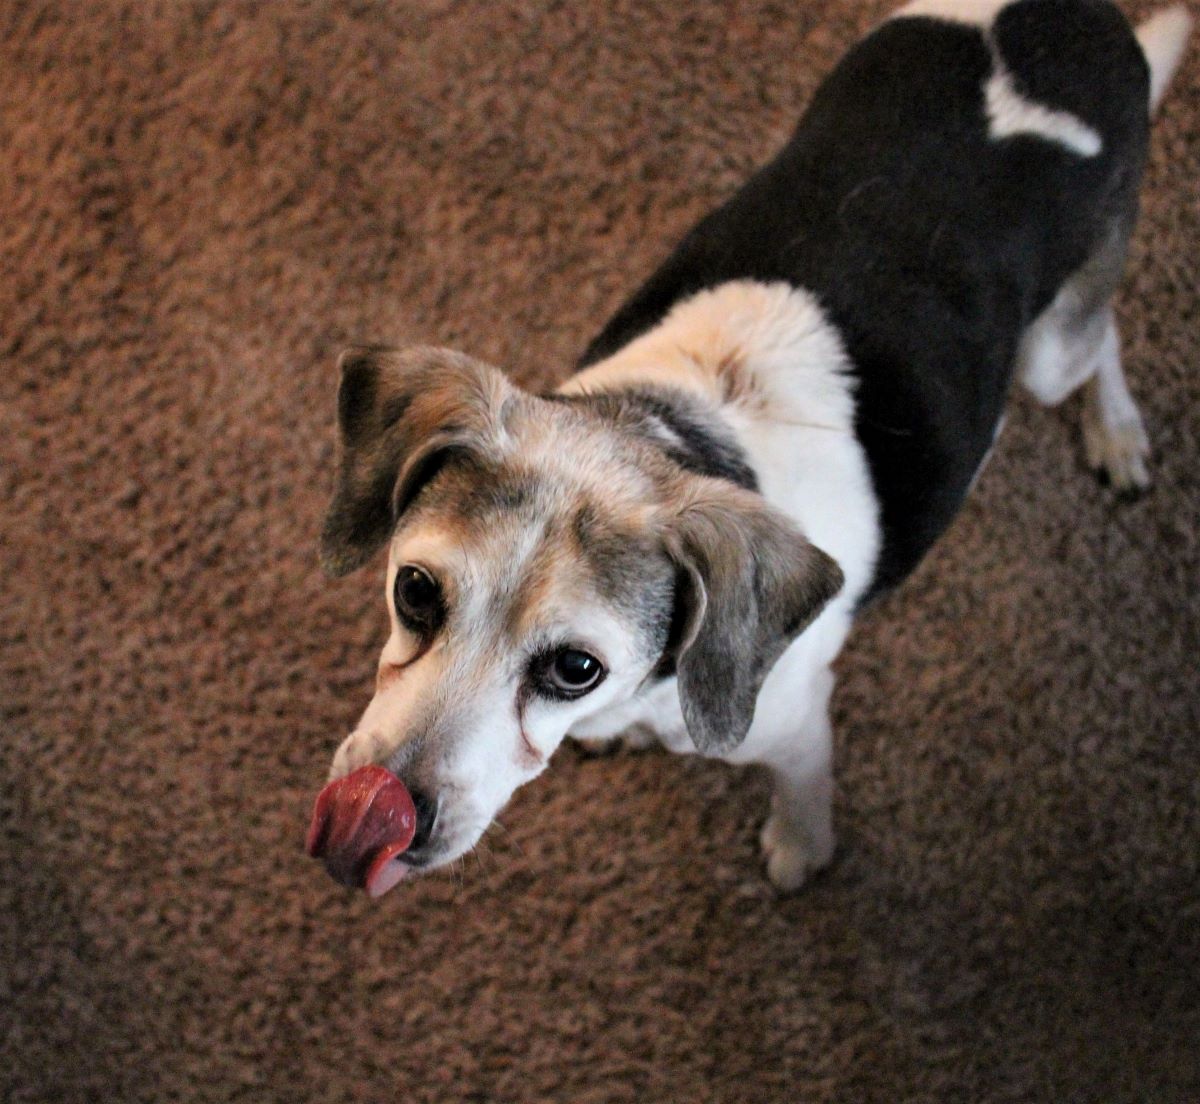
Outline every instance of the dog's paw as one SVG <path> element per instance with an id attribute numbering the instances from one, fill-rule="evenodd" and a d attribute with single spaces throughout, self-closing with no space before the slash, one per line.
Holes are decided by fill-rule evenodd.
<path id="1" fill-rule="evenodd" d="M 761 849 L 766 860 L 768 877 L 776 888 L 782 892 L 791 892 L 800 888 L 810 875 L 829 865 L 833 855 L 834 845 L 832 838 L 815 846 L 807 831 L 798 822 L 773 811 L 765 823 L 760 836 Z"/>
<path id="2" fill-rule="evenodd" d="M 1151 484 L 1146 462 L 1150 452 L 1147 434 L 1140 418 L 1135 411 L 1133 418 L 1114 425 L 1107 424 L 1096 412 L 1085 408 L 1082 426 L 1087 464 L 1121 494 L 1136 494 L 1146 489 Z"/>
<path id="3" fill-rule="evenodd" d="M 620 740 L 625 749 L 631 751 L 642 751 L 651 749 L 659 745 L 660 741 L 657 733 L 647 724 L 635 724 L 629 728 L 621 735 Z"/>
<path id="4" fill-rule="evenodd" d="M 587 757 L 592 758 L 605 757 L 621 751 L 641 751 L 650 749 L 658 744 L 658 738 L 654 731 L 645 725 L 637 724 L 614 736 L 588 737 L 571 734 L 571 738 L 581 747 Z"/>

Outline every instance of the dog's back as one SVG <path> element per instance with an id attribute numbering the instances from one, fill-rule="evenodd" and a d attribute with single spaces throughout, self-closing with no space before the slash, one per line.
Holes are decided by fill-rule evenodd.
<path id="1" fill-rule="evenodd" d="M 1110 301 L 1122 269 L 1147 142 L 1148 105 L 1176 60 L 1188 20 L 1166 15 L 1142 30 L 1152 70 L 1120 13 L 1101 0 L 920 0 L 853 50 L 824 85 L 785 151 L 694 231 L 591 346 L 587 366 L 551 396 L 523 395 L 492 368 L 443 349 L 355 349 L 342 358 L 339 478 L 323 535 L 323 559 L 337 573 L 354 569 L 387 544 L 393 631 L 382 654 L 375 698 L 335 756 L 331 777 L 383 764 L 411 795 L 418 825 L 400 862 L 411 868 L 443 864 L 466 851 L 516 786 L 538 774 L 565 735 L 606 739 L 635 724 L 650 727 L 668 747 L 769 767 L 775 788 L 761 843 L 774 884 L 792 890 L 833 857 L 831 667 L 862 599 L 901 579 L 950 520 L 991 448 L 1012 376 L 1049 404 L 1084 385 L 1087 452 L 1120 486 L 1144 484 L 1145 435 L 1123 377 Z M 336 873 L 378 890 L 404 871 L 362 878 L 377 838 L 356 828 L 337 847 Z M 349 786 L 339 822 L 365 824 Z"/>
<path id="2" fill-rule="evenodd" d="M 1161 63 L 1153 79 L 1138 40 L 1120 11 L 1105 0 L 1025 0 L 1007 5 L 917 1 L 853 48 L 821 87 L 788 145 L 736 195 L 699 225 L 591 344 L 581 364 L 598 362 L 657 325 L 677 302 L 697 291 L 740 279 L 785 283 L 814 293 L 844 340 L 856 378 L 857 432 L 871 468 L 882 517 L 883 545 L 871 593 L 903 579 L 952 519 L 992 445 L 1024 336 L 1073 276 L 1090 265 L 1088 295 L 1105 305 L 1120 276 L 1146 150 L 1152 79 L 1160 96 L 1187 25 L 1159 31 Z"/>

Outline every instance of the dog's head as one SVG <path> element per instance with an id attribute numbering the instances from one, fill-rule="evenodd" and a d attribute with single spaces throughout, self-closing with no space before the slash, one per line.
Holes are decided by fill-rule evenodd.
<path id="1" fill-rule="evenodd" d="M 387 544 L 387 604 L 391 630 L 379 662 L 374 698 L 333 759 L 333 779 L 368 763 L 382 764 L 404 781 L 418 808 L 417 838 L 405 858 L 414 866 L 440 866 L 470 849 L 517 787 L 539 774 L 571 726 L 632 698 L 660 679 L 676 678 L 685 725 L 699 752 L 729 751 L 745 737 L 763 677 L 789 643 L 842 585 L 838 566 L 752 491 L 691 470 L 672 455 L 672 430 L 643 409 L 633 413 L 612 402 L 534 397 L 486 365 L 445 349 L 359 349 L 343 353 L 338 401 L 339 471 L 321 542 L 322 565 L 334 576 L 351 572 Z"/>

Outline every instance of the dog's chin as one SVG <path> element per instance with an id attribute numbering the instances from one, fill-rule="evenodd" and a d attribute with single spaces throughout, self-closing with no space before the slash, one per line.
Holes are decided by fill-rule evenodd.
<path id="1" fill-rule="evenodd" d="M 417 850 L 394 856 L 390 861 L 382 863 L 368 874 L 364 887 L 371 898 L 378 898 L 402 883 L 407 883 L 424 874 L 449 865 L 471 849 L 477 840 L 460 845 L 443 846 L 432 842 Z"/>
<path id="2" fill-rule="evenodd" d="M 411 869 L 412 875 L 420 875 L 452 864 L 473 850 L 483 835 L 490 820 L 480 825 L 459 829 L 451 825 L 437 826 L 431 839 L 421 847 L 404 855 L 403 860 Z"/>

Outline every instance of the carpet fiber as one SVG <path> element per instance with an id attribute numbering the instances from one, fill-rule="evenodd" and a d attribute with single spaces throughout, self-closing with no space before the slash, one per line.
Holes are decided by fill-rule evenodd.
<path id="1" fill-rule="evenodd" d="M 763 878 L 755 840 L 767 793 L 762 774 L 653 753 L 587 758 L 570 746 L 517 798 L 474 858 L 374 903 L 336 887 L 301 851 L 307 815 L 334 746 L 368 699 L 385 621 L 378 567 L 333 584 L 316 569 L 315 541 L 332 476 L 334 356 L 347 341 L 452 343 L 538 386 L 559 377 L 605 318 L 691 223 L 780 145 L 820 77 L 886 7 L 854 0 L 669 4 L 432 0 L 297 4 L 7 2 L 0 6 L 0 586 L 0 1097 L 6 1101 L 497 1102 L 1195 1101 L 1200 1098 L 1200 721 L 1196 682 L 1200 564 L 1200 51 L 1195 43 L 1155 129 L 1141 223 L 1118 307 L 1131 379 L 1156 447 L 1152 493 L 1121 503 L 1083 468 L 1075 401 L 1049 412 L 1018 396 L 996 455 L 962 516 L 909 583 L 860 622 L 838 667 L 838 863 L 801 895 L 779 900 Z"/>

